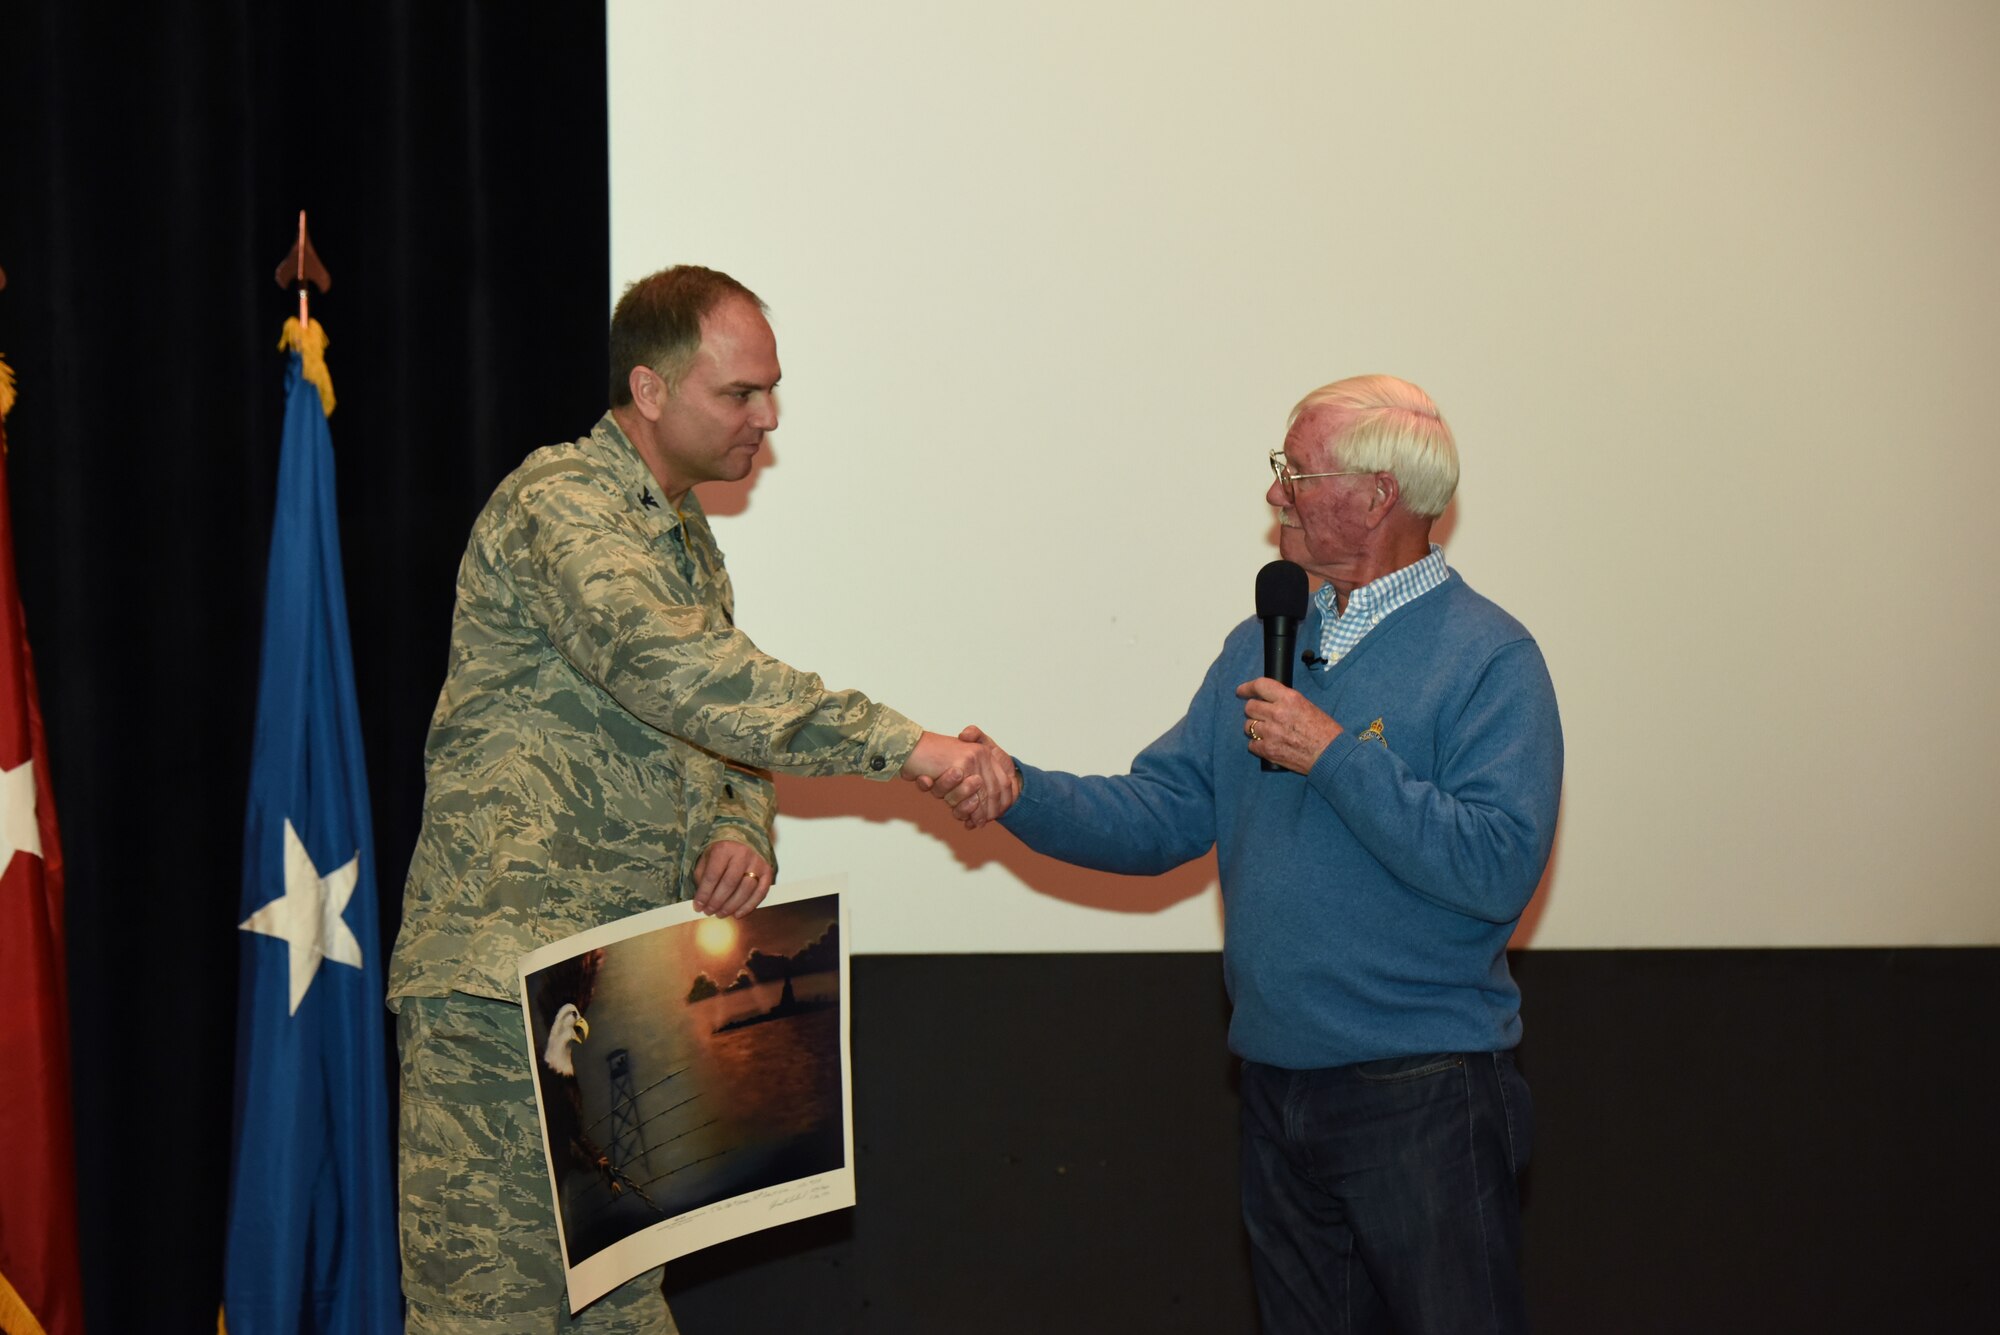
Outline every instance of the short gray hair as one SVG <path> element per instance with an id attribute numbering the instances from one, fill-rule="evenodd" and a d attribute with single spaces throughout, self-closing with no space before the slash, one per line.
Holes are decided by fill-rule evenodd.
<path id="1" fill-rule="evenodd" d="M 609 399 L 611 407 L 623 407 L 632 401 L 628 378 L 633 367 L 645 366 L 659 374 L 672 393 L 695 362 L 702 341 L 704 320 L 719 306 L 732 298 L 748 300 L 761 312 L 766 309 L 760 299 L 744 285 L 724 273 L 699 266 L 681 265 L 663 270 L 630 284 L 615 307 L 610 329 Z"/>
<path id="2" fill-rule="evenodd" d="M 1447 508 L 1458 483 L 1459 467 L 1454 438 L 1438 407 L 1419 386 L 1392 376 L 1376 374 L 1348 378 L 1314 389 L 1298 402 L 1287 421 L 1289 426 L 1313 410 L 1329 410 L 1333 420 L 1327 441 L 1335 468 L 1391 473 L 1397 480 L 1403 504 L 1414 514 L 1434 518 Z"/>

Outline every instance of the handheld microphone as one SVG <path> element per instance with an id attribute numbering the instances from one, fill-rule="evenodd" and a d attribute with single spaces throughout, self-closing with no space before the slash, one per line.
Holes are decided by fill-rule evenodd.
<path id="1" fill-rule="evenodd" d="M 1308 578 L 1302 567 L 1286 559 L 1267 563 L 1258 573 L 1255 586 L 1256 614 L 1263 624 L 1264 675 L 1289 688 L 1293 679 L 1293 645 L 1296 629 L 1305 616 L 1308 602 Z M 1265 772 L 1280 772 L 1284 767 L 1265 758 L 1259 762 Z"/>

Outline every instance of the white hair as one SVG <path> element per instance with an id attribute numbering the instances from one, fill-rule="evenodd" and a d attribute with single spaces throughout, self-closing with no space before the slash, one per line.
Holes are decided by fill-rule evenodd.
<path id="1" fill-rule="evenodd" d="M 1419 386 L 1392 376 L 1376 374 L 1343 379 L 1310 391 L 1291 411 L 1288 427 L 1309 412 L 1324 411 L 1332 420 L 1326 439 L 1330 460 L 1328 467 L 1391 473 L 1397 480 L 1403 505 L 1416 515 L 1432 517 L 1442 514 L 1454 494 L 1460 472 L 1455 441 L 1437 406 Z"/>

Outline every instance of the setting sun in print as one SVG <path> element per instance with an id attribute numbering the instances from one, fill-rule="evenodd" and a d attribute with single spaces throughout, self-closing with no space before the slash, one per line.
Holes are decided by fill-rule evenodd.
<path id="1" fill-rule="evenodd" d="M 708 917 L 702 920 L 695 930 L 696 943 L 706 954 L 718 956 L 727 954 L 734 948 L 739 934 L 735 919 Z"/>

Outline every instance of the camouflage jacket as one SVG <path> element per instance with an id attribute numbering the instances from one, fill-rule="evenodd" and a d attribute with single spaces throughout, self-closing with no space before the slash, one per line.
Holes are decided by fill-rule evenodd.
<path id="1" fill-rule="evenodd" d="M 748 766 L 812 775 L 895 777 L 921 735 L 916 723 L 855 691 L 828 691 L 819 678 L 765 655 L 733 625 L 732 588 L 707 520 L 690 492 L 679 515 L 609 414 L 583 440 L 539 450 L 504 480 L 476 520 L 460 567 L 448 672 L 428 733 L 426 810 L 405 889 L 404 916 L 389 975 L 389 996 L 470 994 L 503 998 L 517 996 L 519 954 L 590 927 L 691 896 L 694 863 L 716 840 L 737 840 L 771 859 L 772 785 Z"/>

